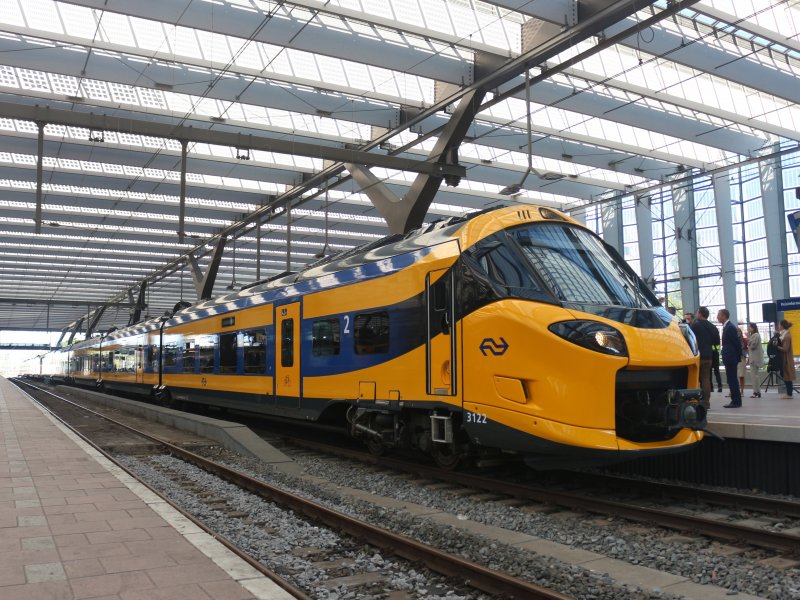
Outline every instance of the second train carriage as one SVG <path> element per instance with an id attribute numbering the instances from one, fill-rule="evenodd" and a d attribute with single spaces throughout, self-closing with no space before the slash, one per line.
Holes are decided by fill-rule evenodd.
<path id="1" fill-rule="evenodd" d="M 693 335 L 660 306 L 652 293 L 615 252 L 582 225 L 549 208 L 526 206 L 500 209 L 446 220 L 403 236 L 395 236 L 319 262 L 302 271 L 179 311 L 169 319 L 150 321 L 76 344 L 64 354 L 62 375 L 79 384 L 157 395 L 159 399 L 215 405 L 305 420 L 341 422 L 376 451 L 395 446 L 411 446 L 431 453 L 440 465 L 453 466 L 464 457 L 491 450 L 521 453 L 529 464 L 542 467 L 603 462 L 686 449 L 701 440 L 706 422 L 697 387 L 698 361 Z"/>

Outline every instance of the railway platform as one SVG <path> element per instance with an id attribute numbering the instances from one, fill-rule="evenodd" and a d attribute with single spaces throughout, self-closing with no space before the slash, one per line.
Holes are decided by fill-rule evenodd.
<path id="1" fill-rule="evenodd" d="M 130 600 L 226 599 L 233 600 L 293 598 L 289 594 L 237 556 L 40 409 L 6 379 L 0 378 L 0 597 L 4 600 L 35 600 L 41 598 L 75 600 L 84 598 Z"/>
<path id="2" fill-rule="evenodd" d="M 723 408 L 731 400 L 726 396 L 728 388 L 723 388 L 723 393 L 715 392 L 711 394 L 711 410 L 708 415 L 709 429 L 727 439 L 742 439 L 794 443 L 800 444 L 800 393 L 795 393 L 792 400 L 779 399 L 779 395 L 784 392 L 782 384 L 778 390 L 774 385 L 767 391 L 762 391 L 762 398 L 750 398 L 751 392 L 749 388 L 744 391 L 741 408 Z"/>

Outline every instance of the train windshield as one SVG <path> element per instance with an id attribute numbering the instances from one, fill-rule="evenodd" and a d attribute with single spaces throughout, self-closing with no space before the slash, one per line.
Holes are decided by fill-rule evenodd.
<path id="1" fill-rule="evenodd" d="M 508 230 L 509 235 L 518 243 L 534 270 L 560 301 L 568 303 L 626 307 L 631 308 L 649 308 L 658 304 L 638 277 L 607 250 L 597 237 L 585 230 L 563 223 L 540 222 Z"/>

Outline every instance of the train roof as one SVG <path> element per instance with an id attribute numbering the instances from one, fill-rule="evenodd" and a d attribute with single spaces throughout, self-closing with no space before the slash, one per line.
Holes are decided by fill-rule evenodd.
<path id="1" fill-rule="evenodd" d="M 438 220 L 405 234 L 396 234 L 320 259 L 298 272 L 285 272 L 266 280 L 255 283 L 239 291 L 204 301 L 176 311 L 167 321 L 167 326 L 176 325 L 215 314 L 221 314 L 280 298 L 280 291 L 286 289 L 300 289 L 305 282 L 419 251 L 456 239 L 463 250 L 496 231 L 518 224 L 546 220 L 553 220 L 577 223 L 554 209 L 532 205 L 520 205 L 511 207 L 496 207 L 459 216 Z M 115 339 L 159 330 L 166 319 L 159 316 L 132 326 L 110 332 L 102 339 L 111 341 Z M 71 346 L 77 349 L 95 344 L 98 338 L 91 338 Z"/>

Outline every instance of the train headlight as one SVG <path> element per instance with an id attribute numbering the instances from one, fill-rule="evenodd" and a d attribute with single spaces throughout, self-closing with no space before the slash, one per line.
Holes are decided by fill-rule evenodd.
<path id="1" fill-rule="evenodd" d="M 550 326 L 549 330 L 560 337 L 576 344 L 595 351 L 618 356 L 628 356 L 627 348 L 622 334 L 614 328 L 606 324 L 593 321 L 576 320 L 556 323 Z"/>
<path id="2" fill-rule="evenodd" d="M 696 338 L 692 330 L 687 324 L 681 323 L 679 326 L 694 356 L 698 356 L 698 348 Z"/>

